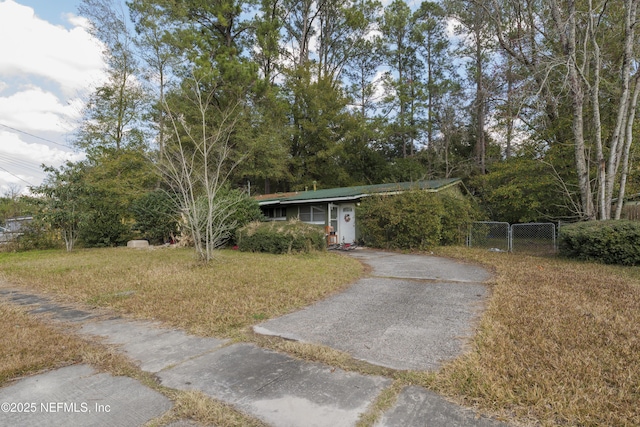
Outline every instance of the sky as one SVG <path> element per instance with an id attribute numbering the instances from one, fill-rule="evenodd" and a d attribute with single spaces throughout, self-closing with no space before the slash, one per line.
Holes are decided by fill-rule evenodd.
<path id="1" fill-rule="evenodd" d="M 0 197 L 16 192 L 27 193 L 29 186 L 41 184 L 46 175 L 41 168 L 42 164 L 57 167 L 68 160 L 75 161 L 84 158 L 84 154 L 72 148 L 73 134 L 79 123 L 84 102 L 92 91 L 104 78 L 104 64 L 99 43 L 86 32 L 86 21 L 77 15 L 78 0 L 0 0 Z"/>

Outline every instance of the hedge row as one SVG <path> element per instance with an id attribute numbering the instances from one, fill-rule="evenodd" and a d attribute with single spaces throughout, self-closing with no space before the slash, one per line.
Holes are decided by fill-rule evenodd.
<path id="1" fill-rule="evenodd" d="M 323 229 L 316 225 L 307 224 L 297 220 L 290 220 L 286 222 L 277 221 L 263 222 L 253 222 L 238 230 L 236 237 L 237 244 L 239 250 L 249 252 L 264 252 L 276 254 L 291 253 L 305 253 L 317 250 L 325 250 L 326 246 L 325 237 Z"/>
<path id="2" fill-rule="evenodd" d="M 558 246 L 560 255 L 581 260 L 602 262 L 608 264 L 635 265 L 640 264 L 640 223 L 626 220 L 613 220 L 609 221 L 594 221 L 579 223 L 563 226 L 560 230 Z"/>
<path id="3" fill-rule="evenodd" d="M 363 200 L 358 210 L 358 218 L 364 244 L 368 246 L 389 249 L 425 250 L 438 245 L 458 244 L 463 242 L 470 223 L 476 216 L 476 212 L 468 200 L 459 194 L 453 193 L 436 194 L 418 190 L 414 190 L 397 195 L 369 197 Z"/>

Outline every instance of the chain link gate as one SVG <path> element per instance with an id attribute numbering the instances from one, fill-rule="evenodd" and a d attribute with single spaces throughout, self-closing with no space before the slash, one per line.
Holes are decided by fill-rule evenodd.
<path id="1" fill-rule="evenodd" d="M 482 221 L 472 223 L 467 240 L 467 245 L 470 247 L 482 247 L 497 251 L 510 251 L 510 227 L 509 223 L 503 222 Z"/>
<path id="2" fill-rule="evenodd" d="M 471 226 L 467 240 L 468 247 L 482 247 L 497 251 L 526 252 L 526 253 L 543 254 L 555 253 L 556 249 L 556 228 L 554 223 L 545 223 L 511 224 L 504 222 L 494 222 L 485 221 L 481 222 L 474 222 Z"/>
<path id="3" fill-rule="evenodd" d="M 523 252 L 543 255 L 546 254 L 555 253 L 556 249 L 556 231 L 555 224 L 551 223 L 529 223 L 527 224 L 513 224 L 511 227 L 511 250 L 514 252 Z"/>

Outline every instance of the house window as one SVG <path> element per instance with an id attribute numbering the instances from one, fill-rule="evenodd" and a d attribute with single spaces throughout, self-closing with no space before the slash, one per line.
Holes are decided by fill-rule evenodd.
<path id="1" fill-rule="evenodd" d="M 308 223 L 319 224 L 325 224 L 326 216 L 326 212 L 323 206 L 317 205 L 309 205 L 305 206 L 299 206 L 299 219 L 304 222 Z"/>
<path id="2" fill-rule="evenodd" d="M 286 208 L 278 207 L 274 208 L 267 208 L 263 210 L 264 216 L 269 220 L 286 220 Z"/>

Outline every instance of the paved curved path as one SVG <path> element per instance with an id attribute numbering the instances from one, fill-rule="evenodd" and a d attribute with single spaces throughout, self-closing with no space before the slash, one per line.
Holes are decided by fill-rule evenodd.
<path id="1" fill-rule="evenodd" d="M 485 269 L 443 258 L 418 255 L 411 255 L 369 250 L 357 250 L 346 253 L 372 266 L 371 276 L 362 279 L 345 291 L 299 311 L 263 323 L 254 327 L 254 332 L 306 342 L 321 344 L 347 352 L 354 357 L 377 365 L 404 370 L 435 370 L 442 362 L 459 356 L 465 339 L 473 333 L 473 323 L 488 292 L 487 288 L 483 283 L 491 277 Z M 330 274 L 341 274 L 337 271 Z"/>
<path id="2" fill-rule="evenodd" d="M 348 427 L 353 426 L 381 392 L 392 384 L 392 380 L 381 376 L 368 376 L 298 359 L 250 344 L 190 336 L 179 330 L 167 329 L 156 323 L 101 316 L 57 304 L 45 297 L 0 284 L 0 299 L 5 303 L 20 305 L 33 314 L 48 314 L 50 319 L 66 324 L 75 323 L 79 334 L 102 337 L 107 343 L 115 344 L 144 371 L 154 373 L 163 386 L 181 390 L 198 390 L 277 427 Z M 272 333 L 289 325 L 295 326 L 279 333 L 322 343 L 324 338 L 337 348 L 344 347 L 355 356 L 378 364 L 406 369 L 429 369 L 460 351 L 461 337 L 470 334 L 470 325 L 487 291 L 480 283 L 490 277 L 483 269 L 439 258 L 360 250 L 349 253 L 372 266 L 373 273 L 344 292 L 296 313 L 263 323 L 256 329 Z M 168 398 L 134 380 L 98 372 L 88 365 L 75 365 L 22 379 L 0 389 L 0 403 L 33 403 L 33 412 L 0 412 L 0 425 L 23 426 L 67 426 L 71 425 L 118 426 L 140 426 L 168 411 L 174 405 Z M 406 387 L 399 395 L 396 404 L 382 415 L 376 426 L 402 427 L 447 426 L 496 427 L 504 424 L 476 416 L 473 412 L 451 403 L 434 393 L 419 387 Z"/>

